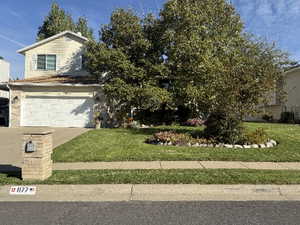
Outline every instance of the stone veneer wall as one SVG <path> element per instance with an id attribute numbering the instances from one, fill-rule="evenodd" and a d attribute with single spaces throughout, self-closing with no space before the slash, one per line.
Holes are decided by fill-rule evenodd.
<path id="1" fill-rule="evenodd" d="M 14 87 L 9 91 L 11 91 L 10 102 L 10 127 L 14 128 L 19 127 L 20 127 L 21 113 L 21 103 L 23 96 L 23 91 L 19 88 Z"/>
<path id="2" fill-rule="evenodd" d="M 26 133 L 24 133 L 23 138 L 24 143 L 22 151 L 23 153 L 22 176 L 22 180 L 44 180 L 48 178 L 52 175 L 52 165 L 53 163 L 51 157 L 53 146 L 52 136 L 53 130 L 45 131 L 37 131 L 33 131 Z M 35 151 L 31 153 L 26 153 L 25 151 L 26 145 L 29 141 L 33 143 L 35 147 Z"/>

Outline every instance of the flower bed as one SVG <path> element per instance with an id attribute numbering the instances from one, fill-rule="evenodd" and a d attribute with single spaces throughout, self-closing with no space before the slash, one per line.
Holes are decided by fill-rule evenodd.
<path id="1" fill-rule="evenodd" d="M 186 133 L 177 133 L 170 131 L 164 131 L 166 132 L 162 132 L 156 133 L 151 137 L 146 140 L 146 143 L 158 145 L 173 146 L 182 146 L 199 147 L 224 148 L 246 148 L 244 149 L 253 148 L 270 148 L 274 147 L 278 144 L 275 140 L 267 139 L 266 140 L 261 142 L 262 143 L 253 143 L 253 144 L 245 142 L 245 144 L 231 144 L 219 143 L 212 139 L 194 137 L 190 134 Z M 257 131 L 249 134 L 250 140 L 264 140 L 262 139 L 257 139 L 255 135 L 257 134 Z M 252 137 L 254 136 L 255 138 Z"/>

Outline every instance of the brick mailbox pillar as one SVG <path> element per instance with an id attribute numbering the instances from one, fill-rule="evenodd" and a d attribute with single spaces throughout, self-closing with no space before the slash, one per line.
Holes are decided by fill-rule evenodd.
<path id="1" fill-rule="evenodd" d="M 22 180 L 44 180 L 48 178 L 52 175 L 52 165 L 53 163 L 51 157 L 53 147 L 52 140 L 52 136 L 53 130 L 40 130 L 36 130 L 23 133 L 23 141 L 22 152 L 23 156 L 22 173 Z"/>

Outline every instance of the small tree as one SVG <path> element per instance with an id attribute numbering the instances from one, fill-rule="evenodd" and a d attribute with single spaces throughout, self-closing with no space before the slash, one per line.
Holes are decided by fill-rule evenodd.
<path id="1" fill-rule="evenodd" d="M 5 58 L 1 56 L 0 55 L 0 59 L 4 60 L 3 59 Z"/>

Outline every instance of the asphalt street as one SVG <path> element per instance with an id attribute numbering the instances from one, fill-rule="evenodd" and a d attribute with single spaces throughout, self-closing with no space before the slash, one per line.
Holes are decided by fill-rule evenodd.
<path id="1" fill-rule="evenodd" d="M 79 225 L 91 224 L 112 225 L 190 225 L 290 225 L 300 225 L 300 202 L 143 202 L 133 201 L 131 202 L 121 202 L 83 203 L 60 203 L 56 202 L 38 203 L 12 203 L 0 202 L 0 225 L 17 225 L 21 224 L 32 225 L 74 224 Z"/>

